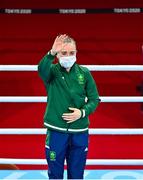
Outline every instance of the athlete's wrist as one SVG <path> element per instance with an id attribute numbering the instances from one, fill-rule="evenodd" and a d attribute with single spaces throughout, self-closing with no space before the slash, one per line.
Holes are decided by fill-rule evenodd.
<path id="1" fill-rule="evenodd" d="M 50 51 L 51 55 L 55 56 L 57 53 L 57 52 L 52 49 Z"/>

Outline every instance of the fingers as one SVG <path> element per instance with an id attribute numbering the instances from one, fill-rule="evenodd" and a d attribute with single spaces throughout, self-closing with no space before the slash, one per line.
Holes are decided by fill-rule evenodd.
<path id="1" fill-rule="evenodd" d="M 70 120 L 72 121 L 68 121 L 67 123 L 71 123 L 77 120 Z"/>
<path id="2" fill-rule="evenodd" d="M 62 116 L 62 117 L 67 116 L 68 117 L 73 116 L 75 112 L 71 112 L 73 113 L 64 113 Z M 69 107 L 70 110 L 75 111 L 76 109 L 77 108 L 73 108 Z"/>
<path id="3" fill-rule="evenodd" d="M 75 108 L 69 107 L 69 109 L 73 111 L 77 110 L 77 108 Z"/>
<path id="4" fill-rule="evenodd" d="M 74 112 L 70 113 L 64 113 L 62 116 L 63 119 L 67 121 L 67 123 L 71 123 L 77 120 L 81 117 L 81 111 L 79 109 L 75 108 L 69 107 L 70 110 Z"/>
<path id="5" fill-rule="evenodd" d="M 62 115 L 62 118 L 65 120 L 73 120 L 75 117 L 76 116 L 70 115 Z"/>
<path id="6" fill-rule="evenodd" d="M 61 116 L 73 116 L 74 113 L 65 113 Z"/>
<path id="7" fill-rule="evenodd" d="M 59 41 L 63 42 L 63 41 L 67 36 L 65 33 L 64 35 L 60 35 L 56 37 L 55 41 Z"/>
<path id="8" fill-rule="evenodd" d="M 67 121 L 72 120 L 76 119 L 75 118 L 75 117 L 74 113 L 64 113 L 62 116 L 63 119 Z"/>
<path id="9" fill-rule="evenodd" d="M 71 121 L 76 119 L 74 118 L 67 118 L 69 117 L 63 119 L 66 121 Z"/>
<path id="10" fill-rule="evenodd" d="M 54 52 L 58 53 L 60 50 L 61 52 L 61 50 L 63 47 L 65 38 L 67 38 L 67 36 L 68 35 L 65 34 L 57 36 L 53 44 L 52 48 L 53 52 Z"/>
<path id="11" fill-rule="evenodd" d="M 61 34 L 56 37 L 62 38 L 68 36 L 65 34 Z"/>

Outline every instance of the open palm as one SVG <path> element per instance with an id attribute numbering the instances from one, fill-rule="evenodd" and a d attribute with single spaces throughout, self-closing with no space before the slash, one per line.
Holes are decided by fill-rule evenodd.
<path id="1" fill-rule="evenodd" d="M 65 38 L 68 36 L 65 34 L 63 35 L 57 36 L 54 42 L 52 47 L 52 51 L 55 53 L 58 53 L 60 50 L 61 52 L 61 50 L 63 47 L 64 43 L 63 43 Z"/>

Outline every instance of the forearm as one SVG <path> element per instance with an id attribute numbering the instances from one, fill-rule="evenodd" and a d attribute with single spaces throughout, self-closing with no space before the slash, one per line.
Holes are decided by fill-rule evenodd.
<path id="1" fill-rule="evenodd" d="M 98 97 L 97 99 L 93 100 L 89 100 L 81 109 L 82 113 L 82 117 L 88 116 L 89 115 L 95 111 L 99 104 L 100 100 Z"/>
<path id="2" fill-rule="evenodd" d="M 83 109 L 83 117 L 84 115 L 87 116 L 94 112 L 99 104 L 100 101 L 98 92 L 95 81 L 94 80 L 90 72 L 88 71 L 87 70 L 86 78 L 87 80 L 85 90 L 86 88 L 86 92 L 87 100 L 81 109 Z"/>
<path id="3" fill-rule="evenodd" d="M 49 52 L 42 58 L 43 59 L 39 62 L 38 67 L 38 72 L 41 78 L 45 81 L 49 81 L 52 77 L 52 72 L 53 74 L 52 69 L 52 64 L 53 66 L 52 62 L 54 61 L 55 56 L 53 55 Z"/>

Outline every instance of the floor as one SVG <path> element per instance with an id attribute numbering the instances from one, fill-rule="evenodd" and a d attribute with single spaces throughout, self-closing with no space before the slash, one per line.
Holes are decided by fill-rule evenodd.
<path id="1" fill-rule="evenodd" d="M 86 179 L 104 180 L 110 179 L 111 180 L 119 180 L 124 179 L 124 180 L 128 179 L 133 180 L 143 180 L 143 170 L 85 170 L 84 177 Z M 47 172 L 48 171 L 42 170 L 0 170 L 0 179 L 6 180 L 9 179 L 44 179 L 48 179 Z M 65 171 L 64 175 L 64 179 L 66 179 L 66 176 L 67 172 Z"/>

